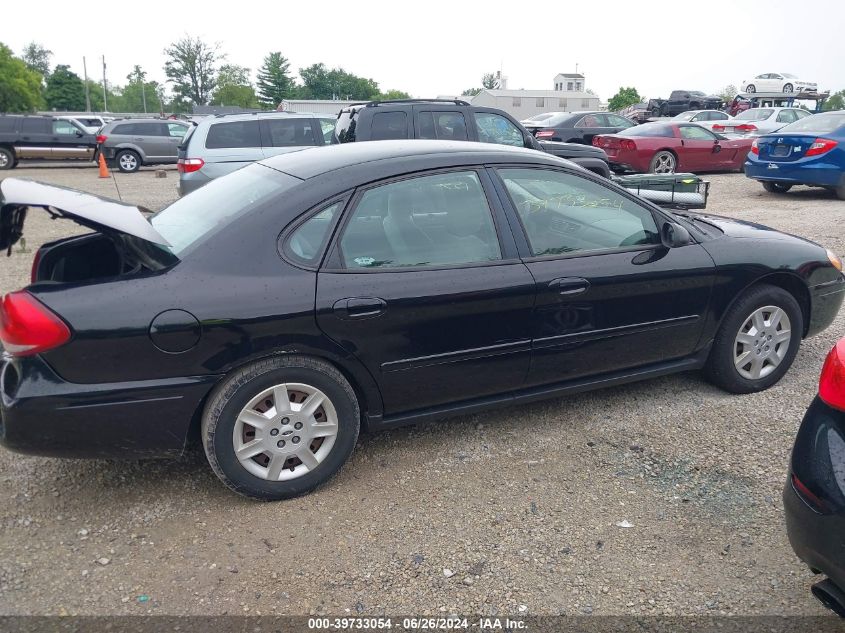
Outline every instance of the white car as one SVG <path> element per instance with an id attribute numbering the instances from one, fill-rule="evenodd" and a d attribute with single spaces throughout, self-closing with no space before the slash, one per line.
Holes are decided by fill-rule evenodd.
<path id="1" fill-rule="evenodd" d="M 544 121 L 553 117 L 560 114 L 566 114 L 561 112 L 547 112 L 545 113 L 537 114 L 522 120 L 519 122 L 524 126 L 542 126 Z"/>
<path id="2" fill-rule="evenodd" d="M 696 123 L 701 126 L 712 130 L 714 125 L 722 123 L 733 118 L 725 112 L 717 110 L 690 110 L 677 115 L 670 120 Z"/>
<path id="3" fill-rule="evenodd" d="M 747 82 L 743 79 L 742 86 L 742 91 L 748 93 L 770 92 L 783 93 L 792 93 L 813 92 L 817 92 L 817 83 L 805 81 L 794 75 L 787 73 L 766 73 L 757 76 Z"/>
<path id="4" fill-rule="evenodd" d="M 104 126 L 107 121 L 102 117 L 95 115 L 65 115 L 56 117 L 56 118 L 65 120 L 74 121 L 88 132 L 94 134 L 101 128 Z"/>
<path id="5" fill-rule="evenodd" d="M 809 111 L 798 108 L 782 107 L 760 107 L 743 111 L 735 117 L 725 121 L 715 122 L 711 129 L 714 133 L 750 136 L 757 136 L 775 132 L 786 125 L 812 115 Z"/>

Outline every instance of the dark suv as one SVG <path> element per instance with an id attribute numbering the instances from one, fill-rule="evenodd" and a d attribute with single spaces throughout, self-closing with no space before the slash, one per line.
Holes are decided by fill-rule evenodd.
<path id="1" fill-rule="evenodd" d="M 96 137 L 75 122 L 50 116 L 0 115 L 0 170 L 14 168 L 20 160 L 34 159 L 49 160 L 80 159 L 89 161 L 93 159 L 96 146 Z"/>
<path id="2" fill-rule="evenodd" d="M 598 148 L 577 144 L 538 140 L 506 112 L 494 108 L 478 107 L 462 100 L 423 100 L 409 99 L 355 104 L 341 109 L 335 127 L 335 142 L 343 143 L 359 141 L 398 139 L 426 139 L 476 141 L 522 147 L 543 151 L 576 163 L 589 170 L 606 177 L 611 176 L 606 154 Z"/>

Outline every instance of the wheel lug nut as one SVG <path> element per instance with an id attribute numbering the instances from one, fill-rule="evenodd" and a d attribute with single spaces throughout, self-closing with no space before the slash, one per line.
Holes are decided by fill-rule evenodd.
<path id="1" fill-rule="evenodd" d="M 284 447 L 286 443 L 285 440 L 280 440 L 276 443 L 279 448 L 283 448 Z"/>
<path id="2" fill-rule="evenodd" d="M 290 420 L 286 417 L 285 417 L 281 419 L 281 423 L 284 424 L 288 424 Z"/>
<path id="3" fill-rule="evenodd" d="M 294 428 L 298 430 L 302 429 L 303 425 L 301 422 L 298 422 L 294 424 Z"/>
<path id="4" fill-rule="evenodd" d="M 295 436 L 291 439 L 294 444 L 298 444 L 300 442 L 300 438 L 299 436 Z"/>
<path id="5" fill-rule="evenodd" d="M 273 436 L 274 436 L 278 435 L 279 431 L 277 428 L 274 428 L 270 430 L 270 435 Z"/>

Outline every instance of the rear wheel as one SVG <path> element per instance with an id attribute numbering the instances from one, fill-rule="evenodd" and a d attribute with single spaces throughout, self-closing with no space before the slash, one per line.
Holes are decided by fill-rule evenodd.
<path id="1" fill-rule="evenodd" d="M 656 153 L 650 163 L 650 172 L 655 173 L 674 173 L 677 166 L 676 156 L 671 152 L 665 150 Z"/>
<path id="2" fill-rule="evenodd" d="M 351 455 L 358 437 L 360 414 L 354 391 L 342 374 L 326 363 L 312 358 L 289 356 L 264 360 L 233 373 L 213 394 L 206 407 L 202 422 L 202 437 L 207 458 L 216 475 L 231 489 L 247 497 L 265 500 L 286 499 L 307 493 L 332 477 Z"/>
<path id="3" fill-rule="evenodd" d="M 138 171 L 141 165 L 141 160 L 138 154 L 131 150 L 123 150 L 118 153 L 116 157 L 116 162 L 119 170 L 124 173 L 130 173 Z"/>
<path id="4" fill-rule="evenodd" d="M 705 370 L 706 375 L 711 382 L 728 391 L 735 393 L 750 393 L 764 390 L 778 382 L 790 367 L 799 348 L 803 330 L 803 318 L 800 306 L 791 294 L 779 287 L 767 285 L 754 286 L 737 300 L 725 316 L 716 336 Z"/>
<path id="5" fill-rule="evenodd" d="M 0 147 L 0 170 L 11 169 L 15 167 L 15 158 L 12 150 L 6 148 Z"/>
<path id="6" fill-rule="evenodd" d="M 792 93 L 794 88 L 792 84 L 788 83 L 783 86 L 783 92 L 786 93 Z"/>
<path id="7" fill-rule="evenodd" d="M 746 93 L 754 93 L 756 92 L 756 88 L 753 84 L 746 86 Z"/>
<path id="8" fill-rule="evenodd" d="M 792 187 L 792 185 L 782 183 L 766 181 L 762 181 L 763 188 L 768 192 L 773 193 L 785 193 L 789 191 Z"/>

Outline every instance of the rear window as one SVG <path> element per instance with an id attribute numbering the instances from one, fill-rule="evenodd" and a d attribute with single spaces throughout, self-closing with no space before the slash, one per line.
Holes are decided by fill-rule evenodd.
<path id="1" fill-rule="evenodd" d="M 396 111 L 392 112 L 378 112 L 374 114 L 371 129 L 371 140 L 378 140 L 401 139 L 407 138 L 407 114 L 403 111 Z"/>
<path id="2" fill-rule="evenodd" d="M 14 130 L 16 118 L 12 117 L 0 117 L 0 132 L 9 132 Z"/>
<path id="3" fill-rule="evenodd" d="M 193 193 L 178 200 L 151 218 L 151 224 L 170 244 L 170 251 L 181 258 L 201 242 L 280 194 L 302 181 L 259 164 L 252 164 L 226 176 L 215 179 Z"/>
<path id="4" fill-rule="evenodd" d="M 357 110 L 352 109 L 341 111 L 335 124 L 334 135 L 339 143 L 352 142 L 356 141 L 357 114 Z"/>
<path id="5" fill-rule="evenodd" d="M 207 134 L 205 146 L 208 149 L 239 148 L 261 148 L 259 123 L 256 119 L 248 121 L 236 121 L 225 123 L 215 123 L 210 126 Z"/>
<path id="6" fill-rule="evenodd" d="M 553 115 L 545 121 L 544 120 L 544 125 L 551 127 L 555 127 L 559 126 L 568 121 L 575 118 L 572 114 L 566 113 L 559 113 Z"/>
<path id="7" fill-rule="evenodd" d="M 312 130 L 312 120 L 307 118 L 290 118 L 286 119 L 266 119 L 264 122 L 267 130 L 269 145 L 273 147 L 310 146 L 315 145 L 315 137 Z"/>
<path id="8" fill-rule="evenodd" d="M 672 127 L 661 123 L 647 123 L 642 125 L 632 127 L 617 133 L 619 136 L 632 137 L 674 137 L 674 132 Z"/>
<path id="9" fill-rule="evenodd" d="M 735 118 L 739 120 L 743 120 L 758 121 L 767 119 L 773 114 L 774 110 L 769 108 L 752 108 L 737 115 Z"/>
<path id="10" fill-rule="evenodd" d="M 778 134 L 795 133 L 829 134 L 845 126 L 845 111 L 835 113 L 814 115 L 806 117 L 800 120 L 785 126 L 778 131 Z"/>

